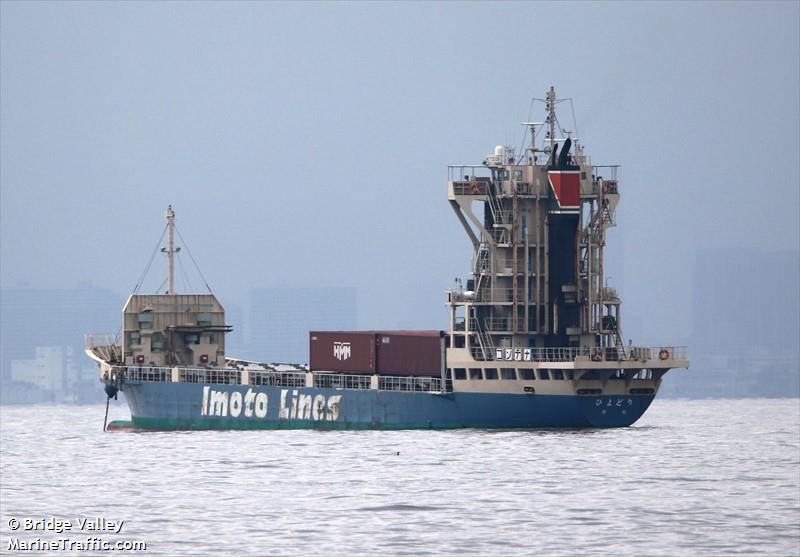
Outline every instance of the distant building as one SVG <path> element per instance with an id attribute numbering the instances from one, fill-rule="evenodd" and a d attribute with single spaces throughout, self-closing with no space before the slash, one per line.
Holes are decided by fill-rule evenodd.
<path id="1" fill-rule="evenodd" d="M 347 330 L 357 328 L 357 291 L 353 287 L 325 288 L 272 288 L 256 289 L 251 292 L 247 333 L 247 357 L 259 360 L 304 363 L 308 360 L 308 331 L 313 330 Z"/>
<path id="2" fill-rule="evenodd" d="M 56 346 L 52 347 L 36 347 L 34 359 L 16 360 L 11 360 L 11 381 L 29 383 L 43 390 L 61 394 L 64 388 L 65 362 L 65 351 L 63 346 Z"/>
<path id="3" fill-rule="evenodd" d="M 752 249 L 715 249 L 698 252 L 694 268 L 692 338 L 690 349 L 691 368 L 687 371 L 675 370 L 666 375 L 662 396 L 712 397 L 800 397 L 800 281 L 800 255 L 797 251 L 768 252 Z"/>
<path id="4" fill-rule="evenodd" d="M 95 381 L 88 382 L 89 370 L 96 370 L 96 365 L 83 353 L 84 335 L 93 332 L 117 332 L 120 328 L 122 307 L 126 299 L 108 290 L 88 285 L 70 289 L 6 288 L 0 290 L 0 378 L 3 384 L 2 403 L 18 402 L 82 400 L 96 392 L 99 382 Z"/>

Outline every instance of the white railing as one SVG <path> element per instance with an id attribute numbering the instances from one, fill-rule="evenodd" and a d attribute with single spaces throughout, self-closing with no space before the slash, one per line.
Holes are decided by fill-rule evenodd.
<path id="1" fill-rule="evenodd" d="M 225 384 L 236 385 L 241 384 L 241 373 L 239 370 L 223 368 L 219 369 L 212 368 L 206 369 L 179 368 L 179 382 L 187 382 L 209 384 Z"/>
<path id="2" fill-rule="evenodd" d="M 371 388 L 371 376 L 365 375 L 329 374 L 314 374 L 314 386 L 321 388 L 352 389 L 360 389 L 365 390 Z"/>
<path id="3" fill-rule="evenodd" d="M 150 382 L 154 381 L 163 382 L 168 382 L 172 380 L 172 369 L 167 367 L 161 367 L 137 366 L 135 367 L 130 366 L 126 367 L 112 367 L 112 377 L 116 376 L 122 378 L 126 381 L 143 382 Z"/>
<path id="4" fill-rule="evenodd" d="M 115 333 L 90 333 L 85 335 L 85 339 L 84 348 L 90 350 L 96 348 L 118 345 L 119 341 L 118 337 Z"/>
<path id="5" fill-rule="evenodd" d="M 218 384 L 241 385 L 243 372 L 249 377 L 247 384 L 253 386 L 267 386 L 299 388 L 307 386 L 307 374 L 303 372 L 264 370 L 242 370 L 226 368 L 177 368 L 179 382 L 210 384 Z M 153 366 L 116 366 L 111 368 L 110 379 L 125 382 L 172 382 L 174 368 Z M 412 391 L 437 392 L 441 390 L 441 379 L 437 377 L 379 376 L 377 389 L 391 391 Z M 373 376 L 367 375 L 324 373 L 314 373 L 313 378 L 313 386 L 320 388 L 329 388 L 363 390 L 371 390 Z"/>
<path id="6" fill-rule="evenodd" d="M 509 242 L 509 231 L 506 229 L 492 229 L 487 231 L 496 243 L 504 244 Z"/>
<path id="7" fill-rule="evenodd" d="M 496 224 L 512 224 L 512 210 L 497 210 L 494 215 Z"/>
<path id="8" fill-rule="evenodd" d="M 257 370 L 255 371 L 249 371 L 249 384 L 255 386 L 270 386 L 293 387 L 306 387 L 306 374 L 303 372 L 279 371 L 263 371 Z"/>
<path id="9" fill-rule="evenodd" d="M 453 191 L 454 195 L 474 195 L 483 196 L 487 194 L 490 183 L 489 181 L 481 181 L 474 180 L 470 181 L 452 181 Z"/>
<path id="10" fill-rule="evenodd" d="M 685 346 L 657 346 L 655 347 L 633 347 L 630 351 L 632 360 L 636 356 L 640 356 L 636 359 L 682 360 L 688 360 L 688 348 Z"/>
<path id="11" fill-rule="evenodd" d="M 485 165 L 448 165 L 448 179 L 451 181 L 469 181 L 468 177 L 475 178 L 483 178 L 477 175 L 488 171 Z"/>
<path id="12" fill-rule="evenodd" d="M 436 392 L 441 391 L 441 379 L 433 377 L 385 376 L 379 376 L 379 390 L 390 391 L 407 391 Z"/>

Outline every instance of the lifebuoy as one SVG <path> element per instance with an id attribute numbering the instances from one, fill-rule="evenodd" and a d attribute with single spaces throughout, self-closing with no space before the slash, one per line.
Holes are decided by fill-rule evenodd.
<path id="1" fill-rule="evenodd" d="M 136 358 L 136 362 L 139 364 L 143 364 L 145 360 L 145 359 L 144 355 L 138 355 Z"/>
<path id="2" fill-rule="evenodd" d="M 592 360 L 597 362 L 602 361 L 602 353 L 600 349 L 599 348 L 595 348 L 591 356 Z"/>
<path id="3" fill-rule="evenodd" d="M 670 355 L 669 351 L 665 348 L 661 348 L 660 352 L 659 353 L 659 358 L 660 360 L 664 360 L 668 359 Z"/>
<path id="4" fill-rule="evenodd" d="M 200 356 L 200 362 L 204 364 L 207 363 L 208 363 L 209 359 L 208 355 L 204 354 Z"/>

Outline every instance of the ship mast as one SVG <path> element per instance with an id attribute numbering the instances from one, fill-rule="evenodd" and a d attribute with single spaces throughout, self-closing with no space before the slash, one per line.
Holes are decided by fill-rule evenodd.
<path id="1" fill-rule="evenodd" d="M 556 94 L 553 86 L 551 86 L 547 94 L 547 100 L 546 107 L 548 112 L 546 121 L 549 125 L 549 130 L 548 134 L 549 140 L 550 154 L 552 155 L 555 145 L 555 114 Z"/>
<path id="2" fill-rule="evenodd" d="M 175 213 L 170 204 L 167 209 L 166 217 L 167 221 L 167 247 L 162 249 L 161 251 L 166 253 L 167 257 L 167 289 L 166 294 L 171 295 L 175 295 L 174 286 L 174 254 L 181 249 L 180 248 L 174 249 L 174 227 Z"/>

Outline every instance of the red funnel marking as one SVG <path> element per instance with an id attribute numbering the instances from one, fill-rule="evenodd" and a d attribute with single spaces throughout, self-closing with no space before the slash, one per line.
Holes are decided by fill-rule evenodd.
<path id="1" fill-rule="evenodd" d="M 549 171 L 548 174 L 551 187 L 558 203 L 561 208 L 572 208 L 577 209 L 580 205 L 580 176 L 579 171 Z"/>

